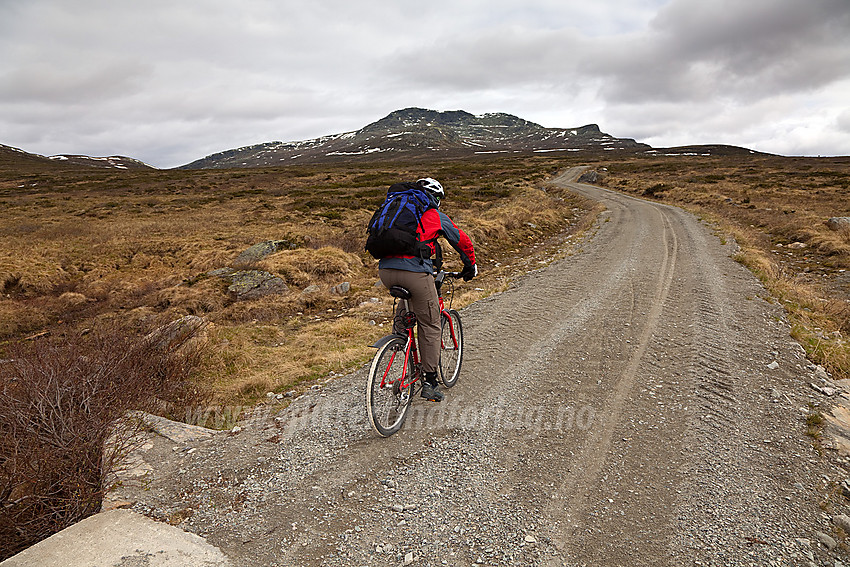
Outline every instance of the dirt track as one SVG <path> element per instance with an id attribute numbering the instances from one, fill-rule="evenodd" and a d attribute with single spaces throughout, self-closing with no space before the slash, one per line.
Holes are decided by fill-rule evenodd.
<path id="1" fill-rule="evenodd" d="M 765 291 L 748 272 L 728 257 L 732 251 L 691 215 L 674 208 L 571 182 L 579 170 L 570 170 L 555 180 L 607 206 L 598 224 L 571 255 L 521 279 L 511 289 L 463 310 L 467 349 L 461 379 L 442 405 L 416 401 L 404 430 L 388 440 L 374 436 L 364 418 L 364 370 L 300 397 L 282 414 L 260 416 L 239 432 L 196 443 L 194 451 L 172 451 L 172 443 L 160 438 L 144 456 L 156 469 L 142 490 L 129 487 L 121 491 L 138 502 L 136 509 L 164 518 L 186 518 L 180 526 L 205 536 L 239 565 L 402 565 L 407 557 L 419 565 L 803 565 L 814 554 L 826 560 L 814 532 L 831 530 L 818 508 L 826 466 L 804 433 L 809 392 L 803 350 L 790 338 L 782 310 L 764 300 Z"/>

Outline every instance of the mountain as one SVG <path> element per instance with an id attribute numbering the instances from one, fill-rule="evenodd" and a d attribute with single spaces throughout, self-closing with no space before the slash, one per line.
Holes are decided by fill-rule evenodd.
<path id="1" fill-rule="evenodd" d="M 537 153 L 564 151 L 636 151 L 652 149 L 647 145 L 628 138 L 617 138 L 603 132 L 594 124 L 573 128 L 547 128 L 509 114 L 491 113 L 477 116 L 463 111 L 438 111 L 415 108 L 408 108 L 392 112 L 387 116 L 358 130 L 298 142 L 270 142 L 219 152 L 182 166 L 181 169 L 203 169 L 269 166 L 360 159 L 402 159 L 432 157 L 449 157 L 482 154 Z"/>
<path id="2" fill-rule="evenodd" d="M 5 170 L 18 169 L 39 169 L 52 168 L 53 165 L 51 161 L 43 156 L 29 153 L 17 148 L 0 144 L 0 168 Z"/>
<path id="3" fill-rule="evenodd" d="M 130 157 L 122 156 L 95 157 L 80 155 L 62 154 L 51 156 L 48 159 L 56 161 L 61 161 L 71 165 L 75 165 L 99 168 L 106 168 L 127 170 L 138 169 L 156 169 L 156 168 L 141 161 Z"/>
<path id="4" fill-rule="evenodd" d="M 655 148 L 644 151 L 644 154 L 650 156 L 734 156 L 757 155 L 768 156 L 776 154 L 765 153 L 738 146 L 719 144 L 706 144 L 702 145 L 694 145 L 663 148 Z"/>
<path id="5" fill-rule="evenodd" d="M 120 169 L 121 170 L 156 169 L 151 166 L 135 159 L 123 156 L 93 157 L 82 155 L 58 155 L 47 157 L 37 154 L 29 153 L 17 148 L 0 144 L 0 167 L 7 169 L 64 169 L 80 167 Z"/>

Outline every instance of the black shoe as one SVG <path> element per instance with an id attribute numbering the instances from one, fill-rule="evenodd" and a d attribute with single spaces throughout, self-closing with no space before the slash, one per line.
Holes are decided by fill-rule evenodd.
<path id="1" fill-rule="evenodd" d="M 432 382 L 424 381 L 421 393 L 421 397 L 426 399 L 430 401 L 439 402 L 443 400 L 444 396 L 435 380 L 432 384 Z"/>

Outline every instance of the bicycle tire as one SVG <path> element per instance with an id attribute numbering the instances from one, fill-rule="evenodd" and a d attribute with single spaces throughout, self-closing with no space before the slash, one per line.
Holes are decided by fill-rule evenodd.
<path id="1" fill-rule="evenodd" d="M 404 367 L 406 340 L 396 337 L 380 347 L 373 359 L 368 376 L 366 390 L 366 404 L 369 421 L 374 431 L 383 437 L 387 437 L 399 431 L 404 424 L 412 398 L 412 384 L 404 388 L 399 387 L 403 381 L 402 371 Z"/>
<path id="2" fill-rule="evenodd" d="M 459 313 L 455 310 L 449 310 L 448 315 L 444 312 L 441 317 L 441 353 L 439 366 L 441 380 L 444 386 L 451 389 L 456 383 L 460 373 L 463 357 L 463 330 Z M 455 341 L 452 337 L 452 329 L 458 346 L 455 348 Z M 448 325 L 451 320 L 452 326 Z"/>

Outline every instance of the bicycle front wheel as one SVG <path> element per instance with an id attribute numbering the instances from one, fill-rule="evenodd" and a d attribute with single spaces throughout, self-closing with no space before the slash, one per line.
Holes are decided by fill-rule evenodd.
<path id="1" fill-rule="evenodd" d="M 455 385 L 459 377 L 463 354 L 463 334 L 460 316 L 456 310 L 449 310 L 441 315 L 441 353 L 439 366 L 442 383 L 449 388 Z"/>
<path id="2" fill-rule="evenodd" d="M 406 355 L 405 351 L 406 341 L 397 337 L 383 345 L 374 356 L 367 381 L 366 404 L 369 421 L 374 431 L 385 438 L 400 430 L 405 420 L 412 397 L 412 388 L 409 378 L 403 374 L 406 365 L 408 375 L 412 369 L 404 363 Z"/>

